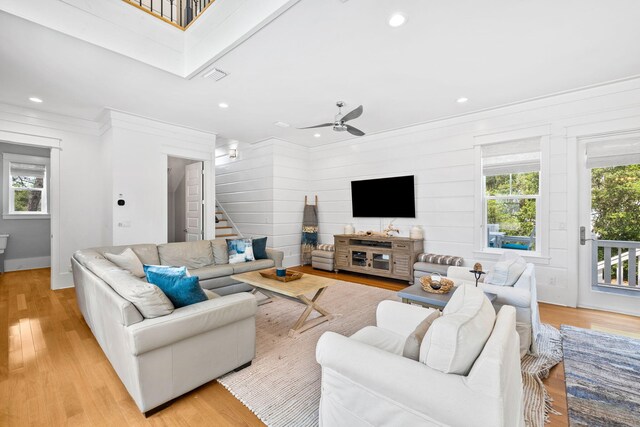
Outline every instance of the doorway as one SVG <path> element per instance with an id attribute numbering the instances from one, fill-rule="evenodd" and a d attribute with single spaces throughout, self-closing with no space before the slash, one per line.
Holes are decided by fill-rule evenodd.
<path id="1" fill-rule="evenodd" d="M 580 163 L 579 168 L 579 216 L 580 228 L 578 306 L 640 315 L 640 237 L 640 223 L 637 219 L 640 215 L 640 135 L 626 133 L 622 135 L 611 135 L 604 138 L 587 138 L 579 142 L 578 146 Z"/>
<path id="2" fill-rule="evenodd" d="M 202 161 L 195 161 L 190 159 L 168 156 L 167 170 L 168 196 L 167 218 L 168 230 L 168 242 L 181 242 L 199 240 L 204 239 L 204 165 Z"/>

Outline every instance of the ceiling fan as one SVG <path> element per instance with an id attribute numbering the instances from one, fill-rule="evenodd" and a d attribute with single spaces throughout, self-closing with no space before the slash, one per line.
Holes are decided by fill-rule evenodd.
<path id="1" fill-rule="evenodd" d="M 345 115 L 342 114 L 341 110 L 345 103 L 339 100 L 336 104 L 339 109 L 339 111 L 335 118 L 334 122 L 326 123 L 308 127 L 300 128 L 298 129 L 306 129 L 326 127 L 332 126 L 334 131 L 341 132 L 346 131 L 355 136 L 365 136 L 364 132 L 346 123 L 346 122 L 357 118 L 361 116 L 363 112 L 363 106 L 361 105 Z"/>

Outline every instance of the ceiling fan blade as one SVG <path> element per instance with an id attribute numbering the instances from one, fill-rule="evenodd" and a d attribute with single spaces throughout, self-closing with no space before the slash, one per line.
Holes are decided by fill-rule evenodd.
<path id="1" fill-rule="evenodd" d="M 346 125 L 347 131 L 351 134 L 357 136 L 364 136 L 365 134 L 364 132 L 354 127 L 347 124 Z"/>
<path id="2" fill-rule="evenodd" d="M 344 122 L 355 119 L 361 116 L 363 112 L 363 107 L 361 104 L 360 106 L 356 108 L 347 114 L 342 118 L 343 123 Z"/>
<path id="3" fill-rule="evenodd" d="M 298 128 L 296 129 L 307 129 L 318 128 L 323 127 L 334 126 L 334 123 L 324 123 L 326 124 L 322 124 L 308 127 Z"/>

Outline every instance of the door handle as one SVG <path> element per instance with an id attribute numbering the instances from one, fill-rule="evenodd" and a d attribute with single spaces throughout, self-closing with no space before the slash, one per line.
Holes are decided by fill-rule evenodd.
<path id="1" fill-rule="evenodd" d="M 189 231 L 185 228 L 183 231 L 186 233 Z"/>

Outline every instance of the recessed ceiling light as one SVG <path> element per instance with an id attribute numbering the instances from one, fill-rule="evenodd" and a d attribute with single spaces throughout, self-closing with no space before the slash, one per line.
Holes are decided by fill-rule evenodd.
<path id="1" fill-rule="evenodd" d="M 315 133 L 313 136 L 316 138 L 320 138 L 321 136 L 321 134 L 319 133 Z"/>
<path id="2" fill-rule="evenodd" d="M 282 128 L 286 128 L 290 127 L 290 124 L 284 122 L 278 121 L 274 123 L 274 125 Z"/>
<path id="3" fill-rule="evenodd" d="M 35 97 L 31 97 L 28 99 L 32 102 L 37 103 L 43 103 L 43 100 L 41 98 Z"/>
<path id="4" fill-rule="evenodd" d="M 407 19 L 407 18 L 404 14 L 400 13 L 395 13 L 389 17 L 388 24 L 392 27 L 399 27 L 405 24 Z"/>
<path id="5" fill-rule="evenodd" d="M 465 97 L 461 97 L 457 99 L 457 103 L 458 103 L 462 104 L 467 102 L 468 100 L 469 99 Z"/>
<path id="6" fill-rule="evenodd" d="M 219 107 L 223 109 L 225 109 L 229 107 L 230 106 L 226 103 L 223 102 L 219 103 Z"/>

